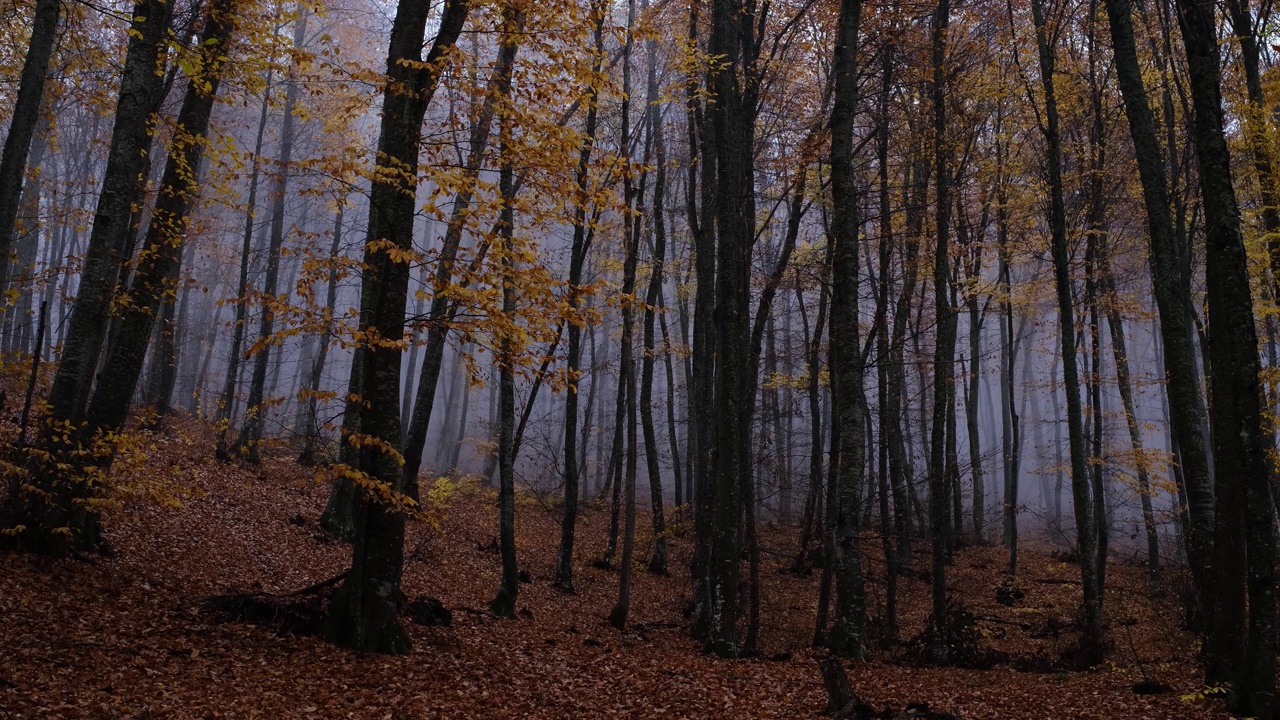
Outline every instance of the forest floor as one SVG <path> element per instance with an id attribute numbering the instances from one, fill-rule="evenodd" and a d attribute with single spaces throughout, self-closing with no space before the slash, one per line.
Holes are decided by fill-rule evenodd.
<path id="1" fill-rule="evenodd" d="M 406 596 L 434 595 L 454 612 L 450 628 L 404 623 L 414 642 L 411 654 L 395 657 L 361 655 L 334 647 L 315 637 L 281 636 L 263 627 L 219 622 L 206 610 L 206 597 L 231 592 L 287 593 L 334 576 L 349 563 L 349 547 L 328 538 L 316 525 L 328 488 L 282 452 L 256 468 L 216 464 L 205 431 L 189 429 L 141 442 L 120 475 L 150 499 L 127 501 L 108 529 L 115 556 L 59 561 L 0 553 L 0 718 L 277 718 L 592 717 L 819 718 L 827 701 L 816 662 L 824 653 L 808 648 L 816 611 L 818 576 L 786 573 L 795 551 L 795 530 L 765 527 L 762 536 L 760 658 L 729 661 L 703 655 L 685 630 L 691 536 L 674 527 L 669 576 L 644 573 L 651 542 L 647 514 L 640 517 L 631 627 L 621 634 L 605 622 L 616 596 L 616 573 L 591 566 L 605 547 L 609 513 L 587 510 L 578 529 L 576 595 L 566 596 L 550 587 L 559 532 L 559 511 L 524 496 L 517 511 L 518 559 L 533 581 L 520 587 L 518 620 L 499 620 L 482 611 L 498 587 L 497 514 L 488 491 L 465 487 L 454 498 L 438 531 L 418 522 L 408 528 L 407 549 L 419 549 L 404 567 Z M 1078 567 L 1035 552 L 1023 553 L 1018 577 L 1025 597 L 1011 608 L 995 601 L 1007 557 L 1001 548 L 981 547 L 961 550 L 947 574 L 950 591 L 975 615 L 982 645 L 1017 658 L 983 670 L 921 667 L 900 651 L 873 650 L 870 661 L 847 663 L 852 688 L 879 712 L 920 702 L 962 718 L 1227 718 L 1220 701 L 1198 699 L 1195 637 L 1181 628 L 1176 600 L 1148 601 L 1141 568 L 1113 565 L 1107 580 L 1106 615 L 1111 646 L 1105 663 L 1083 672 L 1049 667 L 1072 641 L 1071 623 L 1079 602 Z M 929 609 L 929 583 L 915 576 L 900 591 L 902 638 L 920 635 Z M 878 540 L 868 539 L 869 613 L 883 613 L 883 569 Z M 1163 694 L 1135 694 L 1132 686 L 1145 678 L 1171 686 Z M 1028 657 L 1043 661 L 1039 672 L 1018 672 Z M 927 547 L 920 546 L 916 566 L 928 564 Z"/>

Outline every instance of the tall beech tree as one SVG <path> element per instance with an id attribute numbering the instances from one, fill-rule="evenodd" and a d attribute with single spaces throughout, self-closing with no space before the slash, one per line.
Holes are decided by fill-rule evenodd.
<path id="1" fill-rule="evenodd" d="M 858 287 L 859 260 L 857 212 L 859 201 L 854 165 L 854 125 L 858 107 L 857 58 L 862 7 L 860 0 L 842 0 L 833 62 L 834 88 L 830 123 L 831 137 L 831 183 L 832 203 L 831 232 L 833 285 L 830 322 L 833 393 L 833 435 L 839 437 L 840 446 L 835 507 L 828 511 L 836 521 L 831 531 L 831 558 L 834 562 L 837 587 L 837 603 L 834 623 L 826 642 L 836 654 L 857 657 L 864 653 L 865 594 L 859 533 L 866 446 L 865 399 L 860 341 Z"/>
<path id="2" fill-rule="evenodd" d="M 403 335 L 409 276 L 407 257 L 412 248 L 414 193 L 405 190 L 406 180 L 416 186 L 419 141 L 425 115 L 470 8 L 466 0 L 445 0 L 434 40 L 425 58 L 421 51 L 431 7 L 413 0 L 401 0 L 397 6 L 389 47 L 376 166 L 384 169 L 371 186 L 359 323 L 362 340 L 356 351 L 360 362 L 353 362 L 348 394 L 357 398 L 347 409 L 359 414 L 358 438 L 347 436 L 343 441 L 356 447 L 354 472 L 360 475 L 353 508 L 354 531 L 352 566 L 332 599 L 324 635 L 335 644 L 369 652 L 400 653 L 408 651 L 411 642 L 398 623 L 399 587 L 403 564 L 404 514 L 397 500 L 404 489 L 399 426 L 400 354 L 399 343 Z"/>
<path id="3" fill-rule="evenodd" d="M 1185 492 L 1188 521 L 1186 534 L 1187 556 L 1200 593 L 1201 603 L 1208 603 L 1214 588 L 1213 554 L 1214 496 L 1207 452 L 1206 414 L 1195 367 L 1192 318 L 1187 311 L 1182 292 L 1178 240 L 1171 204 L 1165 158 L 1177 155 L 1172 143 L 1161 146 L 1154 114 L 1147 96 L 1137 49 L 1129 0 L 1105 0 L 1117 80 L 1122 94 L 1141 185 L 1148 232 L 1153 293 L 1160 317 L 1160 339 L 1163 352 L 1170 430 L 1177 453 L 1181 492 Z"/>
<path id="4" fill-rule="evenodd" d="M 1177 0 L 1178 20 L 1186 53 L 1188 80 L 1194 113 L 1191 131 L 1195 148 L 1205 220 L 1205 274 L 1208 311 L 1212 440 L 1215 463 L 1216 526 L 1214 535 L 1215 591 L 1206 648 L 1206 674 L 1209 681 L 1228 680 L 1235 684 L 1238 710 L 1251 716 L 1270 717 L 1275 707 L 1276 621 L 1273 512 L 1269 504 L 1271 467 L 1267 455 L 1275 444 L 1263 426 L 1258 347 L 1244 241 L 1224 129 L 1219 42 L 1214 4 L 1203 0 Z"/>
<path id="5" fill-rule="evenodd" d="M 1046 143 L 1045 161 L 1049 188 L 1049 223 L 1061 346 L 1061 357 L 1067 416 L 1072 492 L 1080 561 L 1086 632 L 1096 641 L 1101 632 L 1101 595 L 1098 579 L 1096 519 L 1091 499 L 1076 348 L 1074 294 L 1071 275 L 1067 220 L 1063 183 L 1062 140 L 1055 79 L 1058 46 L 1063 28 L 1055 19 L 1062 9 L 1057 4 L 1048 8 L 1043 0 L 1032 0 L 1031 8 L 1035 29 L 1043 107 L 1043 120 L 1040 128 Z"/>

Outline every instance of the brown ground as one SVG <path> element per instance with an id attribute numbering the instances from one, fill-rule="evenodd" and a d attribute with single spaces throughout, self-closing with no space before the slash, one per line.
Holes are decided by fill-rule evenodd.
<path id="1" fill-rule="evenodd" d="M 579 528 L 577 596 L 565 597 L 550 587 L 558 535 L 558 512 L 529 500 L 518 507 L 518 558 L 534 579 L 520 588 L 518 620 L 499 620 L 481 612 L 499 585 L 498 555 L 479 549 L 496 536 L 496 511 L 482 490 L 457 496 L 438 534 L 418 524 L 408 531 L 410 548 L 425 540 L 422 554 L 405 568 L 406 595 L 436 594 L 455 614 L 452 628 L 429 628 L 408 624 L 414 651 L 403 657 L 364 656 L 335 648 L 314 637 L 277 637 L 265 628 L 215 623 L 200 609 L 203 597 L 233 591 L 288 592 L 329 577 L 346 567 L 348 548 L 325 540 L 315 526 L 327 488 L 283 457 L 254 470 L 220 465 L 207 458 L 208 436 L 191 429 L 185 435 L 149 439 L 136 448 L 150 459 L 125 464 L 118 476 L 149 492 L 174 495 L 164 479 L 178 479 L 193 489 L 177 509 L 134 500 L 108 530 L 118 555 L 109 559 L 52 561 L 20 555 L 0 555 L 0 718 L 275 718 L 594 717 L 817 718 L 827 702 L 809 642 L 816 605 L 817 573 L 806 578 L 780 572 L 793 553 L 794 532 L 767 528 L 764 534 L 762 655 L 776 658 L 726 661 L 702 655 L 683 629 L 682 609 L 688 599 L 688 536 L 674 537 L 670 577 L 636 572 L 631 631 L 619 633 L 604 622 L 616 595 L 616 574 L 589 566 L 604 547 L 608 514 L 590 510 Z M 1105 665 L 1087 672 L 1018 672 L 1004 665 L 991 670 L 924 669 L 900 663 L 899 653 L 877 652 L 870 662 L 848 664 L 852 687 L 877 709 L 922 702 L 965 718 L 1226 718 L 1219 704 L 1180 697 L 1198 691 L 1193 638 L 1180 628 L 1176 602 L 1148 603 L 1140 570 L 1113 566 L 1108 583 L 1107 615 L 1113 647 Z M 1026 598 L 1014 609 L 994 602 L 1006 553 L 993 547 L 962 551 L 947 577 L 953 592 L 979 617 L 986 645 L 1016 654 L 1055 656 L 1071 637 L 1035 639 L 1057 622 L 1068 623 L 1078 604 L 1078 585 L 1036 582 L 1078 579 L 1078 567 L 1026 552 L 1019 575 Z M 914 578 L 902 592 L 904 638 L 921 632 L 928 606 L 928 585 Z M 881 615 L 883 564 L 872 550 L 870 614 Z M 1146 674 L 1173 687 L 1170 693 L 1138 696 L 1130 688 Z M 642 532 L 636 563 L 647 561 L 650 533 Z"/>

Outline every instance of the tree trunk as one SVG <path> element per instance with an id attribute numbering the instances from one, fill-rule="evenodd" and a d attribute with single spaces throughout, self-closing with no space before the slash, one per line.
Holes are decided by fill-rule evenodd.
<path id="1" fill-rule="evenodd" d="M 834 88 L 831 118 L 831 176 L 832 208 L 830 241 L 834 246 L 832 265 L 831 340 L 833 399 L 833 434 L 840 437 L 841 454 L 838 474 L 832 545 L 837 591 L 836 613 L 826 644 L 835 654 L 847 657 L 861 657 L 865 650 L 865 595 L 859 534 L 867 434 L 862 406 L 865 402 L 859 327 L 858 268 L 858 193 L 854 162 L 854 125 L 858 102 L 857 53 L 862 8 L 860 0 L 842 0 L 833 64 Z"/>
<path id="2" fill-rule="evenodd" d="M 1063 375 L 1066 397 L 1073 500 L 1079 549 L 1086 633 L 1094 640 L 1099 639 L 1101 631 L 1100 594 L 1097 582 L 1096 549 L 1096 520 L 1090 504 L 1089 483 L 1076 352 L 1075 318 L 1062 173 L 1062 154 L 1054 76 L 1056 61 L 1056 31 L 1048 26 L 1042 0 L 1032 0 L 1042 88 L 1044 93 L 1044 124 L 1042 128 L 1047 146 L 1046 161 L 1049 178 L 1050 210 L 1049 219 L 1062 351 Z"/>
<path id="3" fill-rule="evenodd" d="M 155 0 L 139 0 L 134 9 L 106 170 L 74 305 L 65 325 L 68 331 L 48 399 L 49 417 L 39 439 L 40 446 L 61 458 L 88 440 L 85 413 L 108 324 L 111 300 L 123 267 L 130 259 L 123 254 L 133 230 L 132 209 L 137 181 L 151 143 L 149 116 L 158 103 L 163 78 L 155 72 L 166 56 L 171 4 Z M 62 478 L 53 468 L 36 468 L 33 480 L 44 496 L 40 500 L 25 493 L 11 494 L 4 526 L 24 525 L 23 545 L 34 552 L 62 554 L 72 549 L 94 549 L 101 543 L 98 516 L 83 501 L 92 496 L 92 487 L 81 478 Z"/>
<path id="4" fill-rule="evenodd" d="M 515 456 L 515 352 L 510 330 L 500 332 L 497 360 L 499 367 L 499 421 L 498 446 L 499 490 L 499 542 L 502 570 L 500 588 L 489 606 L 489 611 L 497 617 L 514 618 L 520 583 L 515 544 L 514 460 Z M 502 313 L 509 323 L 514 323 L 517 261 L 514 245 L 514 205 L 513 170 L 510 146 L 512 118 L 504 110 L 499 119 L 499 137 L 501 216 Z M 508 4 L 503 11 L 501 44 L 504 48 L 513 47 L 516 29 L 522 24 L 515 17 L 520 12 Z"/>
<path id="5" fill-rule="evenodd" d="M 947 554 L 947 514 L 944 469 L 945 463 L 945 433 L 948 407 L 947 396 L 954 374 L 955 315 L 950 305 L 948 287 L 950 274 L 948 268 L 950 219 L 952 208 L 949 185 L 951 156 L 947 139 L 945 55 L 950 13 L 950 0 L 939 0 L 934 14 L 932 32 L 932 88 L 934 119 L 936 211 L 936 241 L 933 276 L 936 329 L 933 387 L 933 407 L 929 462 L 929 512 L 932 543 L 932 611 L 930 623 L 931 649 L 936 662 L 945 663 L 948 657 L 946 574 Z"/>
<path id="6" fill-rule="evenodd" d="M 285 235 L 285 203 L 295 138 L 295 111 L 302 88 L 297 76 L 296 64 L 291 66 L 286 80 L 277 172 L 274 185 L 266 268 L 262 293 L 262 310 L 258 338 L 253 348 L 255 354 L 253 370 L 246 407 L 246 417 L 237 442 L 237 450 L 248 460 L 255 463 L 260 460 L 260 448 L 263 432 L 267 371 L 274 339 L 275 307 L 282 248 Z M 308 11 L 299 6 L 299 17 L 294 21 L 293 48 L 300 50 L 305 46 Z"/>
<path id="7" fill-rule="evenodd" d="M 656 165 L 652 220 L 654 233 L 649 284 L 647 289 L 643 319 L 643 335 L 644 351 L 642 363 L 639 407 L 645 445 L 648 482 L 650 489 L 654 544 L 648 570 L 656 574 L 665 574 L 667 569 L 667 547 L 665 521 L 663 510 L 663 493 L 659 460 L 657 435 L 653 418 L 652 398 L 655 355 L 655 311 L 660 303 L 666 248 L 666 234 L 663 210 L 666 193 L 666 157 L 661 123 L 660 92 L 657 76 L 657 42 L 651 38 L 648 42 L 647 104 L 646 147 L 652 142 L 656 150 Z M 647 8 L 647 2 L 642 2 L 642 8 Z"/>
<path id="8" fill-rule="evenodd" d="M 635 209 L 634 216 L 624 223 L 624 251 L 621 314 L 621 351 L 619 397 L 626 406 L 625 424 L 620 424 L 614 447 L 620 449 L 623 429 L 626 435 L 625 459 L 620 458 L 619 476 L 614 487 L 615 515 L 620 509 L 625 519 L 622 533 L 622 555 L 620 561 L 618 599 L 609 616 L 610 624 L 620 630 L 624 629 L 629 615 L 635 522 L 635 487 L 638 461 L 637 434 L 637 406 L 634 352 L 634 298 L 636 279 L 644 188 L 647 172 L 641 172 L 639 190 L 634 190 L 629 173 L 624 178 L 624 202 Z M 623 71 L 620 144 L 625 162 L 631 162 L 630 98 L 632 93 L 631 62 L 636 14 L 636 0 L 629 0 L 623 57 Z M 623 493 L 619 499 L 619 487 Z"/>
<path id="9" fill-rule="evenodd" d="M 206 24 L 198 45 L 201 49 L 200 75 L 191 79 L 176 124 L 178 134 L 170 151 L 157 199 L 139 257 L 138 265 L 128 291 L 128 300 L 120 305 L 125 309 L 115 318 L 97 388 L 89 405 L 88 416 L 95 431 L 114 431 L 123 425 L 139 377 L 159 306 L 167 302 L 171 305 L 181 273 L 184 240 L 190 219 L 190 209 L 198 194 L 199 169 L 204 154 L 210 119 L 236 22 L 232 0 L 213 0 L 208 7 Z"/>
<path id="10" fill-rule="evenodd" d="M 61 0 L 38 0 L 34 9 L 30 36 L 16 95 L 13 101 L 11 118 L 0 160 L 0 292 L 7 288 L 10 252 L 16 237 L 16 226 L 29 153 L 40 119 L 48 68 L 57 42 L 57 29 L 61 14 Z"/>
<path id="11" fill-rule="evenodd" d="M 373 243 L 386 240 L 399 254 L 411 250 L 415 199 L 396 178 L 402 173 L 416 179 L 422 122 L 467 14 L 467 0 L 446 0 L 435 39 L 426 58 L 421 57 L 429 6 L 412 0 L 403 0 L 398 4 L 391 32 L 377 158 L 378 172 L 371 187 L 368 237 L 361 280 L 360 332 L 397 341 L 403 337 L 409 273 L 408 263 L 395 261 L 390 253 Z M 411 644 L 397 620 L 403 559 L 404 515 L 373 492 L 363 489 L 355 492 L 352 568 L 332 599 L 324 630 L 326 638 L 335 644 L 367 652 L 404 653 Z M 348 452 L 360 472 L 395 499 L 403 488 L 403 475 L 398 455 L 388 451 L 399 444 L 400 349 L 392 345 L 371 343 L 356 347 L 349 392 L 358 399 L 348 407 L 358 415 L 358 432 L 370 441 Z"/>
<path id="12" fill-rule="evenodd" d="M 403 447 L 406 484 L 414 493 L 429 427 L 449 329 L 450 304 L 447 291 L 452 278 L 458 251 L 463 235 L 466 215 L 475 191 L 475 181 L 479 174 L 491 131 L 492 121 L 497 108 L 509 97 L 512 73 L 519 43 L 515 40 L 500 44 L 482 104 L 470 134 L 468 152 L 462 189 L 455 194 L 452 212 L 437 260 L 437 266 L 432 288 L 432 300 L 427 317 L 427 332 L 411 420 Z M 517 37 L 523 28 L 525 14 L 516 12 L 514 33 Z"/>
<path id="13" fill-rule="evenodd" d="M 1275 442 L 1264 434 L 1259 382 L 1258 348 L 1244 241 L 1225 138 L 1221 91 L 1220 62 L 1214 4 L 1205 0 L 1177 0 L 1178 16 L 1184 42 L 1194 112 L 1193 133 L 1206 226 L 1206 281 L 1209 324 L 1213 331 L 1209 339 L 1212 434 L 1216 474 L 1215 493 L 1217 499 L 1214 556 L 1217 589 L 1205 655 L 1208 681 L 1229 680 L 1236 684 L 1238 711 L 1255 717 L 1271 717 L 1275 691 L 1275 532 L 1270 505 L 1270 468 L 1266 457 Z"/>
<path id="14" fill-rule="evenodd" d="M 1158 140 L 1154 115 L 1148 102 L 1135 42 L 1129 0 L 1105 0 L 1118 81 L 1123 98 L 1141 181 L 1150 240 L 1152 284 L 1160 318 L 1160 337 L 1162 345 L 1173 443 L 1178 448 L 1179 467 L 1188 500 L 1187 547 L 1190 568 L 1196 580 L 1202 604 L 1209 604 L 1215 580 L 1212 559 L 1213 552 L 1214 502 L 1204 428 L 1205 416 L 1204 403 L 1196 380 L 1191 321 L 1186 311 L 1180 281 L 1178 241 L 1170 205 L 1163 151 Z M 1176 149 L 1171 142 L 1166 149 L 1172 159 Z"/>
<path id="15" fill-rule="evenodd" d="M 340 200 L 335 215 L 330 252 L 324 323 L 324 329 L 319 339 L 317 352 L 314 363 L 309 371 L 308 386 L 305 399 L 306 405 L 303 434 L 303 447 L 298 460 L 299 464 L 305 466 L 315 465 L 319 460 L 316 451 L 316 447 L 320 439 L 320 432 L 317 423 L 319 395 L 329 348 L 333 337 L 333 317 L 336 311 L 338 268 L 338 260 L 341 249 L 344 210 L 345 204 Z"/>
<path id="16" fill-rule="evenodd" d="M 159 104 L 164 78 L 155 71 L 167 59 L 167 35 L 173 4 L 154 0 L 140 0 L 135 4 L 106 169 L 74 304 L 66 323 L 66 337 L 48 401 L 53 419 L 79 424 L 83 421 L 108 324 L 110 303 L 124 265 L 131 259 L 125 252 L 136 229 L 132 213 L 139 177 L 145 167 L 152 140 L 149 116 Z"/>
<path id="17" fill-rule="evenodd" d="M 272 76 L 269 70 L 261 103 L 258 126 L 252 159 L 248 195 L 246 202 L 243 236 L 240 258 L 239 278 L 232 341 L 224 384 L 219 404 L 218 419 L 219 431 L 215 455 L 223 462 L 231 458 L 231 451 L 227 437 L 233 417 L 233 408 L 238 381 L 245 329 L 248 319 L 248 295 L 250 288 L 249 273 L 260 170 L 260 161 L 271 92 Z"/>

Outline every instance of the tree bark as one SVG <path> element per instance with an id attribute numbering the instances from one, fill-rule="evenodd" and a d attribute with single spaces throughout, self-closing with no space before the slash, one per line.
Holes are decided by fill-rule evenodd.
<path id="1" fill-rule="evenodd" d="M 259 461 L 264 422 L 266 382 L 272 347 L 275 343 L 274 332 L 278 280 L 282 248 L 285 237 L 285 204 L 295 136 L 295 111 L 302 88 L 297 76 L 296 63 L 290 67 L 286 80 L 278 162 L 274 186 L 266 269 L 262 291 L 262 312 L 257 342 L 251 350 L 255 353 L 253 370 L 246 407 L 246 417 L 237 441 L 237 450 L 248 460 L 255 463 Z M 299 16 L 294 20 L 293 47 L 297 50 L 303 49 L 306 43 L 306 28 L 309 11 L 299 6 Z"/>
<path id="2" fill-rule="evenodd" d="M 950 13 L 950 0 L 939 0 L 934 13 L 932 31 L 932 85 L 935 147 L 936 241 L 933 274 L 936 336 L 933 378 L 933 406 L 929 461 L 929 511 L 932 546 L 932 611 L 930 623 L 931 649 L 936 662 L 944 663 L 948 660 L 946 575 L 947 553 L 947 516 L 945 478 L 946 425 L 948 410 L 947 394 L 954 377 L 955 316 L 949 300 L 949 236 L 952 206 L 949 192 L 951 155 L 947 137 L 945 60 Z"/>
<path id="3" fill-rule="evenodd" d="M 830 241 L 834 246 L 832 261 L 831 346 L 833 397 L 833 435 L 839 435 L 841 451 L 831 534 L 837 593 L 836 613 L 826 644 L 835 654 L 847 657 L 861 657 L 865 651 L 865 594 L 859 533 L 866 450 L 865 400 L 859 324 L 858 191 L 854 163 L 854 125 L 859 100 L 857 82 L 857 54 L 862 6 L 860 0 L 842 0 L 832 70 L 834 77 L 833 105 L 830 118 L 832 211 Z"/>

